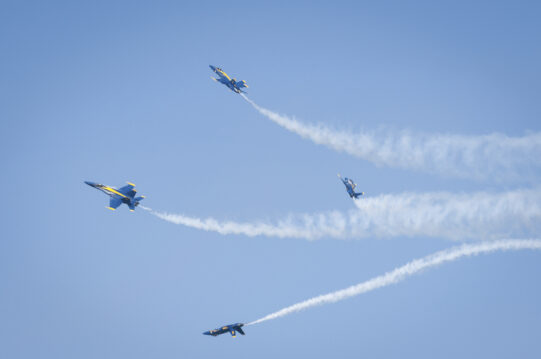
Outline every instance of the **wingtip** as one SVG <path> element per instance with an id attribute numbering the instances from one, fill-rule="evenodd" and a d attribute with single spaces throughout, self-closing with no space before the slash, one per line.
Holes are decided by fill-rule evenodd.
<path id="1" fill-rule="evenodd" d="M 111 210 L 115 211 L 117 209 L 110 207 L 105 207 Z"/>

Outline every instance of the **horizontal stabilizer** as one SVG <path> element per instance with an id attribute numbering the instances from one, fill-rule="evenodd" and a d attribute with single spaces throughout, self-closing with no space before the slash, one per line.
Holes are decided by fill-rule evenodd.
<path id="1" fill-rule="evenodd" d="M 355 198 L 357 198 L 365 194 L 363 193 L 365 192 L 360 192 L 362 193 L 354 193 Z"/>
<path id="2" fill-rule="evenodd" d="M 248 84 L 247 86 L 246 81 L 242 80 L 236 83 L 239 88 L 244 88 L 244 87 L 248 88 Z"/>

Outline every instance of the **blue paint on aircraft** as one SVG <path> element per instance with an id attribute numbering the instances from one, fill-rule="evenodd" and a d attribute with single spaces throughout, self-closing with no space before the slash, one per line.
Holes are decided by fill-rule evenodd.
<path id="1" fill-rule="evenodd" d="M 136 206 L 138 206 L 141 200 L 145 198 L 144 196 L 135 197 L 136 193 L 135 186 L 133 183 L 129 183 L 125 186 L 119 189 L 109 186 L 88 181 L 85 181 L 86 184 L 99 190 L 110 196 L 110 203 L 107 208 L 114 210 L 119 207 L 122 203 L 126 204 L 130 209 L 130 211 L 134 211 Z"/>
<path id="2" fill-rule="evenodd" d="M 216 336 L 229 332 L 234 337 L 236 336 L 236 332 L 238 332 L 242 335 L 245 335 L 244 331 L 240 328 L 245 325 L 242 323 L 234 323 L 236 324 L 232 324 L 226 325 L 216 329 L 207 331 L 202 334 L 207 335 Z"/>
<path id="3" fill-rule="evenodd" d="M 222 69 L 211 65 L 208 66 L 218 75 L 218 78 L 210 77 L 214 80 L 227 86 L 231 90 L 236 93 L 240 94 L 241 93 L 245 93 L 245 91 L 242 91 L 242 88 L 246 88 L 248 87 L 245 80 L 238 81 L 234 78 L 230 78 Z"/>
<path id="4" fill-rule="evenodd" d="M 355 189 L 357 185 L 354 182 L 354 181 L 346 177 L 347 178 L 342 178 L 340 174 L 338 174 L 338 176 L 345 186 L 348 193 L 351 198 L 353 198 L 357 199 L 359 196 L 364 195 L 364 192 L 357 193 L 356 194 Z"/>

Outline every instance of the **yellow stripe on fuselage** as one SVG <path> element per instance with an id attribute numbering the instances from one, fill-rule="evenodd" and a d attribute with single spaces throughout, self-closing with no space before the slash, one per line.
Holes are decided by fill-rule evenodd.
<path id="1" fill-rule="evenodd" d="M 114 189 L 110 187 L 106 186 L 104 186 L 104 189 L 108 191 L 123 197 L 125 198 L 129 198 L 128 197 Z"/>
<path id="2" fill-rule="evenodd" d="M 231 81 L 231 79 L 223 70 L 219 70 L 219 72 L 223 75 L 229 80 Z"/>

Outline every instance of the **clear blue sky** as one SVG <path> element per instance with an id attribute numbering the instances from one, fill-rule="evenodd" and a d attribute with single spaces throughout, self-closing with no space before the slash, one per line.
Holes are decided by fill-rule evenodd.
<path id="1" fill-rule="evenodd" d="M 216 235 L 166 223 L 141 210 L 130 213 L 125 206 L 114 212 L 105 209 L 107 197 L 82 183 L 85 179 L 117 186 L 134 181 L 148 206 L 160 210 L 243 221 L 281 218 L 289 213 L 347 210 L 353 206 L 336 177 L 337 171 L 354 179 L 368 195 L 407 191 L 447 191 L 510 190 L 522 184 L 472 181 L 380 167 L 302 140 L 259 115 L 243 99 L 210 80 L 210 63 L 249 83 L 249 96 L 262 106 L 312 122 L 321 122 L 337 128 L 393 128 L 424 132 L 468 134 L 502 133 L 516 135 L 541 131 L 541 5 L 534 1 L 367 1 L 335 2 L 319 1 L 149 2 L 3 1 L 0 17 L 0 140 L 2 199 L 0 249 L 0 358 L 194 358 L 357 357 L 474 358 L 541 358 L 540 253 L 527 252 L 498 254 L 465 260 L 431 270 L 399 284 L 332 305 L 325 306 L 247 328 L 246 337 L 206 337 L 200 333 L 225 323 L 250 321 L 298 301 L 366 280 L 421 256 L 457 243 L 436 238 L 403 238 L 337 241 L 328 238 L 317 241 Z"/>

